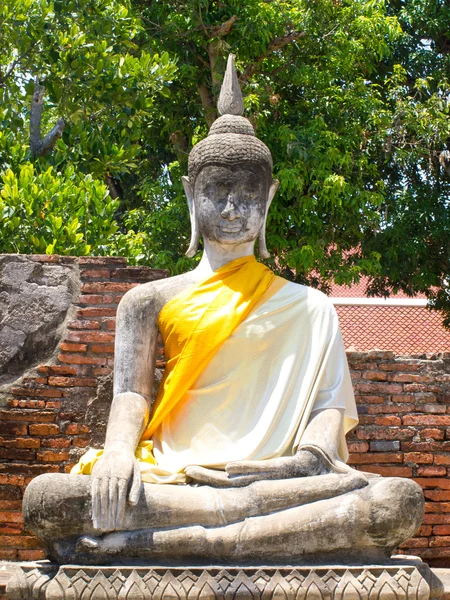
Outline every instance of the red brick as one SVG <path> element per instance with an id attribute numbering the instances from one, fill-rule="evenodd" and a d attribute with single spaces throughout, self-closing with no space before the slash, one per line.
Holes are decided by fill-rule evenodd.
<path id="1" fill-rule="evenodd" d="M 386 381 L 387 377 L 386 373 L 381 372 L 377 371 L 367 371 L 362 373 L 362 378 L 366 380 L 375 381 Z"/>
<path id="2" fill-rule="evenodd" d="M 45 550 L 41 549 L 35 549 L 33 550 L 18 550 L 17 555 L 17 559 L 20 561 L 37 561 L 42 560 L 46 558 L 46 554 Z"/>
<path id="3" fill-rule="evenodd" d="M 450 536 L 435 536 L 437 537 L 432 537 L 430 540 L 430 547 L 439 547 L 443 546 L 446 547 L 450 547 Z"/>
<path id="4" fill-rule="evenodd" d="M 399 363 L 379 363 L 379 369 L 385 371 L 391 371 L 408 372 L 415 371 L 419 370 L 422 366 L 420 362 L 412 363 L 403 362 Z"/>
<path id="5" fill-rule="evenodd" d="M 372 394 L 372 393 L 391 394 L 398 394 L 402 392 L 402 386 L 397 384 L 387 384 L 383 382 L 378 383 L 361 383 L 356 385 L 355 388 L 357 392 Z"/>
<path id="6" fill-rule="evenodd" d="M 60 430 L 59 426 L 55 424 L 34 424 L 29 426 L 30 435 L 43 436 L 48 436 L 58 434 Z"/>
<path id="7" fill-rule="evenodd" d="M 428 547 L 428 538 L 424 537 L 425 538 L 413 538 L 406 541 L 402 544 L 401 543 L 400 548 L 424 548 Z"/>
<path id="8" fill-rule="evenodd" d="M 140 284 L 136 283 L 118 282 L 90 282 L 82 284 L 82 290 L 83 294 L 101 294 L 111 292 L 126 292 Z"/>
<path id="9" fill-rule="evenodd" d="M 431 464 L 433 461 L 433 456 L 431 453 L 409 452 L 404 454 L 404 462 L 412 462 L 418 464 Z"/>
<path id="10" fill-rule="evenodd" d="M 69 438 L 46 438 L 42 440 L 42 447 L 59 448 L 66 448 L 70 446 L 71 442 Z"/>
<path id="11" fill-rule="evenodd" d="M 382 404 L 384 405 L 372 405 L 368 407 L 368 414 L 382 414 L 384 413 L 389 414 L 402 414 L 411 412 L 411 407 L 408 405 L 388 405 Z"/>
<path id="12" fill-rule="evenodd" d="M 393 452 L 387 453 L 378 452 L 374 453 L 366 453 L 361 453 L 363 454 L 355 453 L 350 455 L 349 460 L 349 464 L 358 464 L 381 463 L 403 463 L 403 457 L 402 453 L 397 453 Z"/>
<path id="13" fill-rule="evenodd" d="M 84 294 L 78 297 L 78 304 L 84 305 L 112 304 L 114 300 L 112 295 L 106 294 Z"/>
<path id="14" fill-rule="evenodd" d="M 434 457 L 434 463 L 437 465 L 450 465 L 450 455 L 448 455 L 436 454 Z"/>
<path id="15" fill-rule="evenodd" d="M 133 267 L 127 266 L 129 267 L 114 269 L 112 272 L 111 277 L 113 278 L 144 282 L 152 281 L 158 279 L 164 278 L 168 276 L 168 270 L 154 269 L 144 266 L 139 266 Z"/>
<path id="16" fill-rule="evenodd" d="M 52 365 L 50 366 L 42 366 L 38 367 L 38 370 L 45 369 L 46 373 L 54 375 L 76 375 L 78 372 L 77 368 L 64 365 Z"/>
<path id="17" fill-rule="evenodd" d="M 14 485 L 0 485 L 0 499 L 9 501 L 14 500 L 19 500 L 22 496 L 21 487 Z"/>
<path id="18" fill-rule="evenodd" d="M 22 486 L 24 485 L 24 480 L 23 476 L 20 476 L 7 473 L 5 474 L 0 473 L 0 485 Z"/>
<path id="19" fill-rule="evenodd" d="M 37 439 L 27 438 L 17 438 L 12 440 L 10 439 L 0 438 L 0 446 L 6 447 L 10 447 L 22 449 L 34 449 L 39 448 L 41 442 Z"/>
<path id="20" fill-rule="evenodd" d="M 423 520 L 423 524 L 450 524 L 450 514 L 428 513 L 426 515 L 425 513 Z"/>
<path id="21" fill-rule="evenodd" d="M 61 406 L 61 402 L 57 401 L 47 401 L 45 404 L 47 409 L 59 409 Z"/>
<path id="22" fill-rule="evenodd" d="M 107 268 L 99 268 L 95 269 L 83 269 L 81 270 L 81 274 L 82 278 L 90 279 L 95 278 L 104 278 L 109 279 L 110 277 L 110 270 Z"/>
<path id="23" fill-rule="evenodd" d="M 415 433 L 413 430 L 407 429 L 394 428 L 374 429 L 364 429 L 358 428 L 356 431 L 356 437 L 361 440 L 405 440 L 414 437 Z"/>
<path id="24" fill-rule="evenodd" d="M 60 345 L 60 349 L 65 352 L 85 352 L 87 349 L 87 344 L 78 343 L 62 342 Z"/>
<path id="25" fill-rule="evenodd" d="M 348 445 L 348 449 L 350 453 L 367 452 L 369 448 L 369 444 L 366 442 L 350 442 L 346 445 Z"/>
<path id="26" fill-rule="evenodd" d="M 0 548 L 0 560 L 12 561 L 16 561 L 17 559 L 17 552 L 19 552 L 15 549 L 8 548 L 8 549 L 4 548 Z M 7 596 L 0 596 L 0 599 L 3 600 L 3 598 L 7 600 Z"/>
<path id="27" fill-rule="evenodd" d="M 24 529 L 23 524 L 15 524 L 1 523 L 0 521 L 0 535 L 20 535 L 22 534 Z"/>
<path id="28" fill-rule="evenodd" d="M 370 472 L 379 474 L 383 476 L 390 477 L 405 477 L 412 478 L 412 468 L 408 467 L 390 466 L 368 465 L 364 465 L 362 470 Z"/>
<path id="29" fill-rule="evenodd" d="M 450 525 L 437 525 L 433 527 L 433 533 L 437 535 L 450 535 Z"/>
<path id="30" fill-rule="evenodd" d="M 443 440 L 444 436 L 444 432 L 440 429 L 433 428 L 429 428 L 427 429 L 423 429 L 419 430 L 419 434 L 421 439 L 425 439 L 430 438 L 436 440 Z"/>
<path id="31" fill-rule="evenodd" d="M 9 523 L 23 523 L 23 516 L 22 512 L 3 511 L 1 512 L 0 513 L 0 522 Z"/>
<path id="32" fill-rule="evenodd" d="M 102 328 L 98 320 L 75 320 L 70 322 L 68 328 L 78 330 L 97 330 Z"/>
<path id="33" fill-rule="evenodd" d="M 50 389 L 42 388 L 35 388 L 37 389 L 16 387 L 11 390 L 14 395 L 18 396 L 41 397 L 62 397 L 62 393 L 60 391 L 49 388 Z"/>
<path id="34" fill-rule="evenodd" d="M 114 344 L 93 344 L 90 348 L 91 351 L 95 353 L 100 353 L 113 354 L 114 352 Z"/>
<path id="35" fill-rule="evenodd" d="M 384 416 L 376 417 L 375 419 L 375 423 L 376 425 L 385 426 L 396 426 L 401 425 L 401 418 L 391 415 L 393 416 Z"/>
<path id="36" fill-rule="evenodd" d="M 47 450 L 49 451 L 40 451 L 36 453 L 37 460 L 40 462 L 61 462 L 69 459 L 69 455 L 68 452 L 60 451 L 53 451 Z"/>
<path id="37" fill-rule="evenodd" d="M 43 473 L 54 472 L 59 472 L 59 465 L 49 464 L 45 465 L 41 464 L 19 463 L 14 463 L 10 462 L 12 463 L 2 464 L 0 462 L 0 471 L 6 471 L 13 474 L 20 474 L 34 477 Z"/>
<path id="38" fill-rule="evenodd" d="M 93 374 L 96 376 L 105 376 L 111 373 L 113 369 L 104 367 L 100 367 L 98 368 L 94 368 L 93 370 Z"/>
<path id="39" fill-rule="evenodd" d="M 0 500 L 0 510 L 21 510 L 22 508 L 22 501 L 21 499 L 19 500 Z"/>
<path id="40" fill-rule="evenodd" d="M 445 491 L 439 490 L 424 490 L 424 492 L 425 498 L 436 502 L 441 502 L 450 501 L 450 492 L 449 490 Z"/>
<path id="41" fill-rule="evenodd" d="M 19 400 L 16 406 L 19 408 L 45 408 L 46 403 L 42 400 Z"/>
<path id="42" fill-rule="evenodd" d="M 0 420 L 34 422 L 38 421 L 45 422 L 52 422 L 56 420 L 56 415 L 54 412 L 46 411 L 11 411 L 4 411 L 0 410 Z"/>
<path id="43" fill-rule="evenodd" d="M 65 363 L 72 364 L 93 364 L 100 365 L 105 364 L 105 359 L 100 357 L 94 357 L 82 355 L 72 354 L 58 354 L 58 360 Z"/>
<path id="44" fill-rule="evenodd" d="M 450 425 L 450 415 L 443 416 L 441 415 L 405 415 L 403 418 L 403 425 L 419 425 L 417 426 L 425 425 L 423 426 L 431 425 L 446 426 Z"/>
<path id="45" fill-rule="evenodd" d="M 22 384 L 30 384 L 43 385 L 47 384 L 47 377 L 22 377 Z"/>
<path id="46" fill-rule="evenodd" d="M 0 459 L 13 460 L 23 460 L 27 461 L 30 460 L 34 460 L 35 456 L 35 451 L 28 449 L 6 448 L 0 448 Z"/>
<path id="47" fill-rule="evenodd" d="M 415 399 L 414 395 L 410 394 L 396 394 L 391 396 L 391 401 L 395 403 L 414 403 Z"/>
<path id="48" fill-rule="evenodd" d="M 411 373 L 394 373 L 389 376 L 389 381 L 404 383 L 427 383 L 432 381 L 432 377 L 428 375 L 415 374 Z"/>
<path id="49" fill-rule="evenodd" d="M 433 530 L 433 527 L 431 526 L 421 526 L 416 533 L 417 537 L 428 537 L 432 534 Z"/>
<path id="50" fill-rule="evenodd" d="M 50 378 L 49 376 L 49 384 L 53 386 L 62 387 L 72 387 L 75 385 L 74 382 L 74 378 L 72 377 L 55 376 L 51 376 Z"/>
<path id="51" fill-rule="evenodd" d="M 91 308 L 86 308 L 78 310 L 77 316 L 82 317 L 91 317 L 89 316 L 96 317 L 115 317 L 117 311 L 117 307 L 94 307 L 96 308 L 89 307 Z"/>
<path id="52" fill-rule="evenodd" d="M 116 319 L 103 319 L 103 323 L 105 323 L 108 330 L 113 330 L 113 332 L 116 328 Z"/>
<path id="53" fill-rule="evenodd" d="M 90 430 L 88 426 L 82 424 L 76 423 L 71 423 L 69 424 L 68 424 L 65 430 L 65 434 L 68 435 L 74 435 L 90 433 Z"/>
<path id="54" fill-rule="evenodd" d="M 377 396 L 373 395 L 362 396 L 356 395 L 355 397 L 357 404 L 382 404 L 385 400 L 385 398 L 381 396 Z"/>
<path id="55" fill-rule="evenodd" d="M 40 546 L 41 544 L 38 539 L 33 536 L 0 536 L 0 548 L 6 547 L 15 548 L 13 547 L 26 548 L 35 548 Z"/>
<path id="56" fill-rule="evenodd" d="M 428 513 L 449 513 L 450 511 L 450 502 L 425 502 L 425 512 Z"/>
<path id="57" fill-rule="evenodd" d="M 90 438 L 83 437 L 79 436 L 75 436 L 72 441 L 72 445 L 73 447 L 77 447 L 84 448 L 88 446 L 90 442 Z"/>
<path id="58" fill-rule="evenodd" d="M 404 391 L 409 393 L 410 392 L 414 393 L 417 392 L 426 392 L 428 387 L 422 384 L 414 383 L 410 383 L 412 384 L 404 384 L 403 389 Z"/>
<path id="59" fill-rule="evenodd" d="M 1 422 L 1 430 L 2 434 L 7 435 L 27 435 L 27 427 L 24 423 L 10 422 Z"/>
<path id="60" fill-rule="evenodd" d="M 417 474 L 422 477 L 430 477 L 437 476 L 435 477 L 445 476 L 447 471 L 445 467 L 429 466 L 425 467 L 419 467 L 417 471 Z"/>
<path id="61" fill-rule="evenodd" d="M 106 343 L 113 342 L 115 337 L 114 334 L 100 331 L 86 332 L 81 331 L 77 332 L 72 331 L 69 332 L 67 337 L 71 340 L 77 342 L 83 342 Z"/>
<path id="62" fill-rule="evenodd" d="M 423 404 L 421 405 L 416 405 L 414 410 L 417 412 L 420 412 L 428 414 L 445 414 L 446 412 L 446 407 L 445 405 L 433 404 Z"/>

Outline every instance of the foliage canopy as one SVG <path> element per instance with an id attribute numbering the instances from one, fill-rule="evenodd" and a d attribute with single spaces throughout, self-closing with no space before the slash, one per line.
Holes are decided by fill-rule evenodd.
<path id="1" fill-rule="evenodd" d="M 422 292 L 450 318 L 450 89 L 450 7 L 445 0 L 246 0 L 126 0 L 60 1 L 5 0 L 0 9 L 0 24 L 4 33 L 0 43 L 0 226 L 6 233 L 0 243 L 0 251 L 79 253 L 122 253 L 137 261 L 179 272 L 193 263 L 184 257 L 189 229 L 180 178 L 187 170 L 188 151 L 206 132 L 215 115 L 215 104 L 228 52 L 236 53 L 248 116 L 274 156 L 274 174 L 281 182 L 268 221 L 268 246 L 273 255 L 270 264 L 288 278 L 327 289 L 331 281 L 350 284 L 362 275 L 369 276 L 369 293 L 387 294 L 391 291 Z M 63 118 L 62 137 L 48 150 L 40 131 L 31 147 L 28 141 L 34 96 L 39 95 L 42 85 L 42 130 L 51 132 Z"/>

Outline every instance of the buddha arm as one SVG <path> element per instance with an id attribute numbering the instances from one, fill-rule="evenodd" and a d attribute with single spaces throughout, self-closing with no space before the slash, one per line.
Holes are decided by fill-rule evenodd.
<path id="1" fill-rule="evenodd" d="M 151 404 L 154 368 L 155 368 L 157 336 L 157 313 L 155 302 L 144 285 L 127 292 L 119 305 L 117 316 L 117 325 L 115 347 L 114 380 L 114 397 L 109 418 L 105 444 L 105 450 L 118 443 L 123 444 L 134 452 L 144 429 L 148 422 Z"/>
<path id="2" fill-rule="evenodd" d="M 156 355 L 157 331 L 157 309 L 147 286 L 141 286 L 132 290 L 125 295 L 118 308 L 115 354 L 114 397 L 108 422 L 104 453 L 94 466 L 92 473 L 92 516 L 94 528 L 104 531 L 120 529 L 123 523 L 127 498 L 132 505 L 138 502 L 141 490 L 141 480 L 139 467 L 134 455 L 136 447 L 149 418 L 154 370 Z"/>

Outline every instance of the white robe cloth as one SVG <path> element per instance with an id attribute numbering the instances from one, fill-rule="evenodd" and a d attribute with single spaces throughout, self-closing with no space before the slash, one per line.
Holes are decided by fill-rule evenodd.
<path id="1" fill-rule="evenodd" d="M 158 465 L 141 464 L 142 480 L 153 483 L 184 483 L 186 479 L 183 471 L 186 466 L 193 465 L 223 469 L 228 462 L 246 460 L 262 460 L 294 454 L 301 441 L 312 410 L 336 408 L 344 410 L 344 421 L 339 448 L 339 456 L 344 462 L 349 457 L 344 435 L 357 425 L 358 419 L 354 395 L 336 312 L 330 300 L 322 293 L 312 288 L 288 282 L 271 297 L 253 311 L 223 344 L 177 408 L 163 423 L 152 437 L 154 456 Z"/>

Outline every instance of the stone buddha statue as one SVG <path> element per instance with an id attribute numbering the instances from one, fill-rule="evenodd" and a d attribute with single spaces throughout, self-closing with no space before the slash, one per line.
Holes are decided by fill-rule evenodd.
<path id="1" fill-rule="evenodd" d="M 271 151 L 257 138 L 250 122 L 242 116 L 243 102 L 233 62 L 230 56 L 218 105 L 221 116 L 213 123 L 208 136 L 190 151 L 188 174 L 183 180 L 191 217 L 192 235 L 188 255 L 194 256 L 202 236 L 204 251 L 199 266 L 189 273 L 137 286 L 125 295 L 118 308 L 115 352 L 114 391 L 104 450 L 90 450 L 69 474 L 44 474 L 33 480 L 26 490 L 24 505 L 25 525 L 45 542 L 50 557 L 60 563 L 103 564 L 140 560 L 156 564 L 246 564 L 369 563 L 386 560 L 394 548 L 416 532 L 423 515 L 423 494 L 414 481 L 363 474 L 347 466 L 345 434 L 357 424 L 357 413 L 344 348 L 334 307 L 320 291 L 280 279 L 254 257 L 255 241 L 259 239 L 259 256 L 266 259 L 265 228 L 267 213 L 279 183 L 273 180 Z M 152 398 L 158 329 L 163 335 L 167 366 L 153 407 Z"/>

